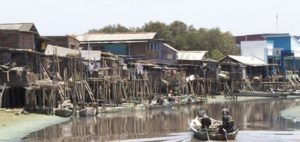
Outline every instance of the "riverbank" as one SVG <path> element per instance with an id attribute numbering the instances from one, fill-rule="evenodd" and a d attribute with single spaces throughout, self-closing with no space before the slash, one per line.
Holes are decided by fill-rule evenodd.
<path id="1" fill-rule="evenodd" d="M 65 121 L 69 120 L 69 118 L 65 118 L 54 116 L 45 115 L 37 114 L 33 114 L 25 115 L 23 114 L 17 115 L 15 113 L 21 110 L 0 110 L 0 141 L 18 141 L 30 133 L 49 126 L 64 122 Z M 273 99 L 275 98 L 263 97 L 240 97 L 239 96 L 237 100 L 231 100 L 233 99 L 226 98 L 223 96 L 217 96 L 213 98 L 209 97 L 208 96 L 207 103 L 207 104 L 218 103 L 222 103 L 234 101 L 240 101 L 238 102 L 245 101 L 264 100 L 269 99 Z"/>
<path id="2" fill-rule="evenodd" d="M 0 141 L 19 141 L 24 137 L 30 133 L 44 128 L 53 125 L 64 122 L 70 119 L 71 118 L 65 118 L 54 116 L 45 115 L 37 114 L 27 114 L 29 115 L 22 114 L 16 115 L 16 112 L 20 111 L 18 110 L 0 110 Z"/>

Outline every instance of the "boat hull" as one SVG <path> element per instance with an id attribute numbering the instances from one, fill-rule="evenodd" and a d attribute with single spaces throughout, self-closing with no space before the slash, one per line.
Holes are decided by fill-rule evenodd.
<path id="1" fill-rule="evenodd" d="M 94 108 L 86 108 L 79 111 L 79 116 L 82 117 L 91 117 L 96 116 L 96 109 Z"/>
<path id="2" fill-rule="evenodd" d="M 70 117 L 73 113 L 73 111 L 68 109 L 59 109 L 55 110 L 55 115 L 63 117 Z"/>
<path id="3" fill-rule="evenodd" d="M 209 131 L 208 133 L 209 133 L 208 135 L 210 140 L 233 140 L 235 139 L 238 133 L 238 130 L 233 131 L 235 132 L 229 133 L 227 135 L 227 139 L 226 139 L 226 135 L 224 134 L 217 133 L 216 131 L 214 132 Z M 198 138 L 196 139 L 204 140 L 208 140 L 207 133 L 205 130 L 199 130 L 201 131 L 196 132 L 198 131 L 193 131 L 194 133 L 194 137 Z"/>
<path id="4" fill-rule="evenodd" d="M 226 134 L 222 134 L 218 132 L 218 126 L 222 125 L 221 124 L 221 121 L 216 120 L 212 119 L 212 124 L 210 128 L 208 130 L 201 128 L 201 123 L 200 123 L 198 118 L 195 118 L 190 124 L 190 128 L 193 132 L 194 133 L 194 137 L 200 140 L 233 140 L 235 139 L 238 133 L 238 131 L 237 129 L 234 131 L 230 133 Z M 207 133 L 208 131 L 208 135 Z M 209 136 L 209 139 L 208 138 Z"/>

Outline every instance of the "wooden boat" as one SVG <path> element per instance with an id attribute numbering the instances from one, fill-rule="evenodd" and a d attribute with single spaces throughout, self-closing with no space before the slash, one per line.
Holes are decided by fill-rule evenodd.
<path id="1" fill-rule="evenodd" d="M 221 121 L 219 121 L 212 119 L 212 123 L 211 127 L 207 129 L 201 128 L 201 124 L 198 119 L 198 117 L 196 117 L 190 124 L 190 129 L 193 131 L 195 138 L 202 140 L 234 140 L 236 137 L 238 133 L 238 131 L 237 129 L 234 131 L 230 133 L 226 134 L 222 134 L 218 132 L 218 127 L 221 123 Z"/>
<path id="2" fill-rule="evenodd" d="M 156 104 L 158 103 L 154 104 L 149 104 L 147 108 L 150 109 L 171 109 L 177 104 L 174 102 L 170 102 L 166 101 L 162 104 Z"/>
<path id="3" fill-rule="evenodd" d="M 63 117 L 69 117 L 73 114 L 73 110 L 71 110 L 67 108 L 59 108 L 61 109 L 56 109 L 55 111 L 55 115 Z"/>
<path id="4" fill-rule="evenodd" d="M 194 132 L 194 136 L 199 139 L 201 140 L 223 140 L 221 141 L 226 140 L 234 140 L 236 137 L 238 133 L 238 130 L 236 130 L 233 132 L 226 134 L 228 135 L 219 133 L 216 129 L 208 129 L 208 131 L 206 131 L 205 129 L 201 129 L 197 131 L 192 131 Z M 208 135 L 207 133 L 208 132 Z M 208 138 L 209 136 L 209 139 Z"/>
<path id="5" fill-rule="evenodd" d="M 172 109 L 176 104 L 175 100 L 171 101 L 168 101 L 168 99 L 163 99 L 160 98 L 156 99 L 150 100 L 152 101 L 148 104 L 147 104 L 146 108 L 149 109 Z"/>
<path id="6" fill-rule="evenodd" d="M 79 116 L 82 117 L 91 117 L 96 116 L 97 109 L 96 108 L 86 107 L 88 108 L 81 109 L 79 112 Z"/>

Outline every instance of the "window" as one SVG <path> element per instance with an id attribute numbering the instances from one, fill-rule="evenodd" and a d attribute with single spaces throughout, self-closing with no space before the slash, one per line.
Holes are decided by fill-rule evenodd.
<path id="1" fill-rule="evenodd" d="M 156 51 L 156 43 L 154 42 L 150 42 L 150 51 Z"/>

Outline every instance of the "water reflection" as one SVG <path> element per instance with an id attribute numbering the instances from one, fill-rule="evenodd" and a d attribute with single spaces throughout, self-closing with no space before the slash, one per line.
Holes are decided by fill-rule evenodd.
<path id="1" fill-rule="evenodd" d="M 222 104 L 214 104 L 193 106 L 179 107 L 172 110 L 161 110 L 142 112 L 132 112 L 102 115 L 92 118 L 75 118 L 68 122 L 49 127 L 39 131 L 32 133 L 22 140 L 27 141 L 59 141 L 64 142 L 75 141 L 101 141 L 120 140 L 144 138 L 151 140 L 153 138 L 165 137 L 173 133 L 189 132 L 188 124 L 194 117 L 197 111 L 202 108 L 207 110 L 208 115 L 217 119 L 221 119 L 221 115 L 220 110 L 225 107 L 229 108 L 230 111 L 241 131 L 242 130 L 290 130 L 299 129 L 299 124 L 296 125 L 280 117 L 278 112 L 291 106 L 300 105 L 300 99 L 279 99 L 277 100 L 269 100 L 242 102 L 233 102 Z M 192 138 L 190 133 L 184 137 L 180 137 L 177 139 L 183 139 L 188 141 Z"/>

